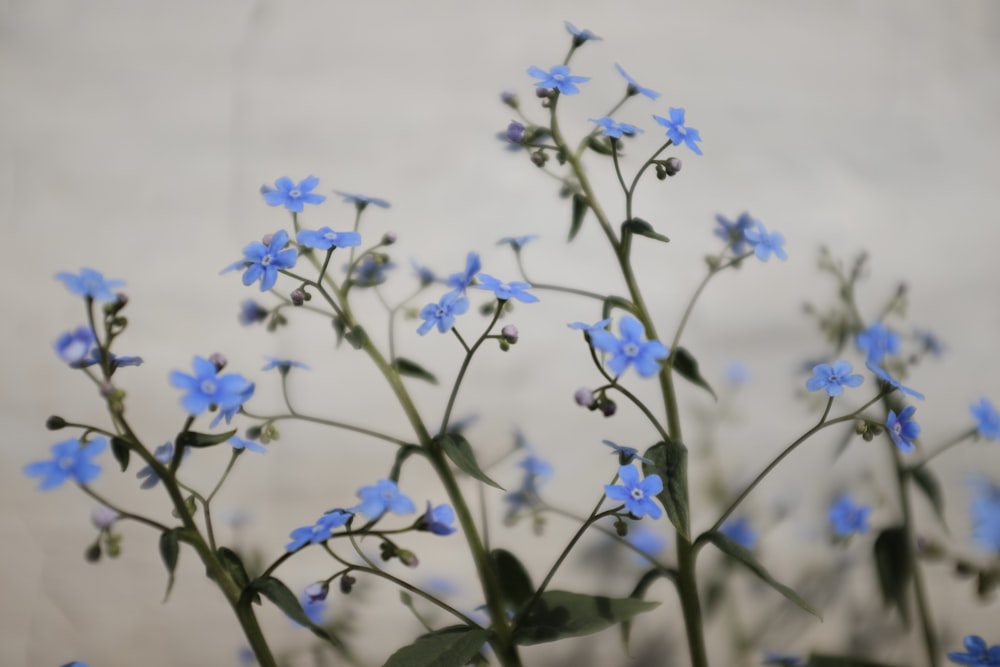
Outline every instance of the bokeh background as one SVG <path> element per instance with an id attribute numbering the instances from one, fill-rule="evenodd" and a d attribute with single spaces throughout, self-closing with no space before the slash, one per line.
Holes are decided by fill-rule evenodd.
<path id="1" fill-rule="evenodd" d="M 684 337 L 722 401 L 684 385 L 681 396 L 698 489 L 718 484 L 731 495 L 817 416 L 801 395 L 803 361 L 826 350 L 801 304 L 832 304 L 833 285 L 815 270 L 821 243 L 844 260 L 869 251 L 872 266 L 860 300 L 871 318 L 902 281 L 910 290 L 907 325 L 930 329 L 946 343 L 946 356 L 921 365 L 910 381 L 928 395 L 917 414 L 930 447 L 973 425 L 967 406 L 982 395 L 1000 401 L 995 352 L 1000 325 L 997 200 L 1000 169 L 1000 6 L 986 0 L 861 2 L 456 2 L 192 2 L 7 0 L 0 4 L 0 211 L 5 239 L 0 272 L 4 307 L 0 507 L 0 665 L 55 665 L 79 658 L 94 667 L 236 664 L 241 638 L 228 610 L 187 551 L 170 601 L 161 604 L 166 577 L 150 532 L 124 524 L 124 553 L 116 560 L 87 565 L 82 554 L 94 538 L 91 501 L 70 487 L 39 495 L 20 470 L 61 437 L 41 428 L 49 413 L 104 424 L 100 402 L 86 378 L 63 367 L 50 348 L 57 335 L 83 322 L 82 308 L 52 276 L 86 266 L 127 281 L 131 326 L 118 352 L 144 356 L 145 365 L 120 372 L 130 416 L 151 445 L 171 439 L 183 420 L 168 373 L 217 350 L 259 385 L 251 407 L 263 413 L 279 409 L 277 375 L 259 372 L 265 354 L 304 360 L 313 370 L 293 376 L 293 393 L 305 409 L 406 435 L 406 424 L 372 369 L 349 348 L 334 350 L 328 323 L 305 315 L 276 335 L 237 324 L 239 302 L 252 295 L 235 274 L 219 275 L 249 241 L 289 224 L 286 212 L 263 205 L 257 188 L 281 176 L 318 176 L 329 201 L 303 216 L 306 226 L 348 227 L 354 211 L 331 195 L 333 188 L 384 197 L 393 208 L 367 211 L 363 231 L 369 241 L 394 230 L 396 270 L 384 292 L 396 301 L 412 289 L 411 257 L 443 274 L 461 270 L 467 251 L 480 251 L 488 273 L 515 278 L 511 252 L 494 244 L 504 235 L 540 234 L 524 255 L 533 279 L 623 292 L 598 229 L 591 224 L 567 247 L 568 207 L 552 181 L 495 138 L 512 118 L 497 96 L 505 88 L 520 93 L 528 114 L 541 121 L 526 68 L 560 63 L 568 44 L 564 19 L 604 37 L 577 53 L 573 71 L 593 79 L 559 107 L 565 130 L 579 137 L 624 89 L 613 63 L 664 95 L 657 103 L 636 97 L 618 117 L 648 130 L 628 150 L 631 169 L 661 138 L 650 116 L 681 105 L 703 137 L 703 158 L 682 149 L 683 173 L 664 184 L 651 178 L 640 187 L 635 210 L 673 242 L 640 244 L 636 260 L 662 331 L 672 331 L 716 244 L 713 217 L 748 211 L 787 237 L 788 262 L 750 263 L 710 285 Z M 874 505 L 876 527 L 898 516 L 886 483 L 886 443 L 857 443 L 836 460 L 834 434 L 811 442 L 747 500 L 746 513 L 761 534 L 761 559 L 786 581 L 830 581 L 858 562 L 819 624 L 736 573 L 741 598 L 728 600 L 710 645 L 716 661 L 759 659 L 733 650 L 732 631 L 757 632 L 756 618 L 792 618 L 759 634 L 775 650 L 866 648 L 847 620 L 861 618 L 888 638 L 875 649 L 879 657 L 908 665 L 913 645 L 894 620 L 879 621 L 868 535 L 836 550 L 825 539 L 824 507 L 840 489 Z M 508 354 L 488 348 L 476 359 L 456 413 L 478 417 L 468 434 L 485 462 L 507 452 L 517 429 L 556 470 L 546 492 L 553 502 L 585 514 L 614 469 L 600 438 L 643 447 L 655 438 L 633 409 L 606 420 L 571 403 L 574 390 L 599 382 L 580 339 L 565 323 L 600 319 L 587 300 L 545 293 L 541 305 L 514 310 L 523 340 Z M 274 559 L 291 531 L 332 506 L 352 504 L 356 487 L 385 475 L 394 452 L 381 442 L 307 426 L 286 425 L 266 456 L 245 455 L 217 502 L 222 541 Z M 359 591 L 382 606 L 332 596 L 331 613 L 362 630 L 359 653 L 374 665 L 420 629 L 385 585 Z M 1000 480 L 1000 448 L 981 442 L 953 450 L 933 466 L 947 488 L 951 546 L 971 555 L 967 478 L 973 472 Z M 975 631 L 997 643 L 997 607 L 973 603 L 970 586 L 933 567 L 928 571 L 941 631 L 951 647 Z M 502 527 L 502 497 L 488 493 L 494 543 L 518 552 L 539 580 L 576 525 L 552 516 L 538 538 L 528 522 Z M 447 576 L 462 609 L 480 605 L 470 565 L 457 540 L 414 539 L 421 568 L 391 570 L 420 584 Z M 653 663 L 686 664 L 681 623 L 672 591 L 664 584 L 652 593 L 665 604 L 637 625 L 638 644 L 652 637 Z M 626 561 L 594 568 L 597 538 L 583 544 L 555 585 L 627 594 L 636 573 Z M 400 323 L 400 349 L 446 379 L 454 376 L 461 357 L 449 336 L 414 336 L 415 321 Z M 107 455 L 100 490 L 124 505 L 169 520 L 164 498 L 138 489 L 133 470 L 119 476 Z M 309 553 L 278 572 L 296 590 L 330 572 L 326 561 Z M 198 452 L 185 468 L 191 484 L 209 488 L 226 463 L 222 452 Z M 594 161 L 590 169 L 613 219 L 625 215 L 608 162 Z M 418 463 L 404 476 L 404 489 L 419 502 L 445 500 Z M 308 639 L 271 609 L 263 619 L 281 652 Z M 586 644 L 588 655 L 625 664 L 613 630 Z M 581 648 L 526 651 L 533 664 L 579 664 Z M 447 384 L 420 393 L 420 407 L 436 421 L 447 397 Z M 490 470 L 502 484 L 516 486 L 519 474 L 514 457 Z M 751 380 L 739 390 L 726 385 L 731 361 L 743 362 Z M 708 527 L 718 514 L 701 490 L 695 526 Z M 359 307 L 374 324 L 382 313 L 373 294 L 359 294 Z M 925 510 L 920 527 L 932 538 L 946 535 Z"/>

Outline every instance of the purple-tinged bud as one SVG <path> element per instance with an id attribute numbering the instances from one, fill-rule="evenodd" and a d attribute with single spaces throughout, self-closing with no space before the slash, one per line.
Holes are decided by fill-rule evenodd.
<path id="1" fill-rule="evenodd" d="M 304 596 L 310 604 L 314 604 L 326 599 L 329 591 L 329 587 L 327 583 L 314 582 L 306 587 L 304 591 Z"/>
<path id="2" fill-rule="evenodd" d="M 617 407 L 616 403 L 610 399 L 606 398 L 601 401 L 599 407 L 602 413 L 606 417 L 610 417 L 614 415 L 616 411 Z"/>
<path id="3" fill-rule="evenodd" d="M 519 338 L 519 333 L 518 328 L 514 325 L 510 324 L 503 327 L 501 331 L 501 335 L 504 341 L 512 345 L 517 343 Z"/>
<path id="4" fill-rule="evenodd" d="M 210 355 L 208 359 L 216 368 L 217 372 L 221 372 L 221 370 L 225 367 L 227 363 L 227 358 L 222 354 L 217 352 Z"/>
<path id="5" fill-rule="evenodd" d="M 536 97 L 543 99 L 548 99 L 551 95 L 551 91 L 548 89 L 539 87 L 535 89 Z"/>
<path id="6" fill-rule="evenodd" d="M 574 395 L 574 399 L 577 404 L 584 407 L 593 408 L 595 401 L 595 397 L 592 391 L 587 388 L 579 388 Z"/>
<path id="7" fill-rule="evenodd" d="M 49 430 L 59 430 L 65 427 L 68 423 L 62 417 L 53 415 L 49 417 L 46 421 L 46 428 Z"/>
<path id="8" fill-rule="evenodd" d="M 543 167 L 547 161 L 548 157 L 543 151 L 539 150 L 532 153 L 530 158 L 533 164 L 538 167 Z"/>
<path id="9" fill-rule="evenodd" d="M 117 390 L 111 382 L 107 380 L 104 380 L 99 383 L 99 391 L 100 395 L 104 398 L 111 398 L 116 395 Z"/>
<path id="10" fill-rule="evenodd" d="M 516 110 L 519 106 L 519 99 L 517 95 L 513 92 L 508 90 L 504 90 L 500 95 L 501 102 L 507 106 Z"/>
<path id="11" fill-rule="evenodd" d="M 104 505 L 99 505 L 91 512 L 91 520 L 93 525 L 100 530 L 108 530 L 119 518 L 118 512 Z"/>
<path id="12" fill-rule="evenodd" d="M 340 589 L 343 594 L 350 594 L 356 581 L 356 579 L 347 574 L 341 576 L 339 583 Z"/>
<path id="13" fill-rule="evenodd" d="M 102 553 L 101 548 L 99 542 L 96 542 L 86 549 L 85 554 L 85 558 L 88 562 L 95 563 L 99 561 L 101 557 Z"/>
<path id="14" fill-rule="evenodd" d="M 671 177 L 680 172 L 682 166 L 682 162 L 679 158 L 671 157 L 666 159 L 663 164 L 666 175 Z"/>
<path id="15" fill-rule="evenodd" d="M 290 293 L 290 300 L 294 306 L 302 306 L 306 299 L 306 293 L 302 288 L 297 288 Z"/>
<path id="16" fill-rule="evenodd" d="M 382 241 L 382 245 L 387 246 L 392 245 L 397 242 L 398 238 L 397 234 L 392 231 L 387 231 L 383 236 Z"/>
<path id="17" fill-rule="evenodd" d="M 273 233 L 268 233 L 263 236 L 261 241 L 263 245 L 268 246 L 269 246 L 273 238 Z"/>
<path id="18" fill-rule="evenodd" d="M 238 318 L 241 325 L 248 326 L 263 321 L 267 318 L 269 311 L 252 299 L 247 299 L 242 302 Z"/>
<path id="19" fill-rule="evenodd" d="M 525 126 L 521 123 L 517 121 L 511 121 L 505 132 L 505 136 L 507 140 L 514 144 L 519 144 L 523 140 L 525 133 Z"/>
<path id="20" fill-rule="evenodd" d="M 419 565 L 419 561 L 416 555 L 412 551 L 405 549 L 399 549 L 397 555 L 400 561 L 406 566 L 411 568 L 415 568 Z"/>

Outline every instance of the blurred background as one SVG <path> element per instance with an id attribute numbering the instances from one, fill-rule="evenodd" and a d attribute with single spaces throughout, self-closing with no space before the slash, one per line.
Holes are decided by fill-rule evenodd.
<path id="1" fill-rule="evenodd" d="M 305 410 L 408 436 L 401 412 L 371 366 L 346 346 L 336 351 L 328 322 L 301 312 L 277 335 L 237 323 L 240 301 L 260 294 L 233 274 L 218 275 L 250 241 L 291 224 L 287 212 L 264 205 L 258 187 L 281 176 L 318 176 L 329 201 L 304 213 L 303 225 L 347 230 L 354 214 L 330 189 L 384 197 L 393 208 L 366 210 L 362 233 L 368 243 L 390 230 L 399 236 L 385 296 L 396 303 L 415 286 L 411 259 L 444 275 L 462 270 L 467 251 L 480 251 L 486 272 L 508 280 L 517 276 L 511 251 L 495 245 L 502 236 L 539 234 L 523 255 L 533 280 L 624 293 L 605 242 L 592 219 L 568 246 L 569 208 L 556 183 L 496 139 L 513 116 L 498 100 L 501 90 L 517 91 L 527 115 L 543 123 L 526 68 L 560 63 L 570 43 L 564 20 L 603 36 L 575 54 L 573 72 L 593 79 L 559 105 L 564 131 L 578 138 L 617 101 L 625 86 L 613 64 L 664 95 L 656 103 L 637 96 L 616 116 L 647 131 L 628 145 L 624 168 L 633 171 L 663 138 L 650 116 L 679 105 L 702 136 L 703 157 L 680 149 L 683 171 L 665 183 L 648 177 L 639 188 L 634 211 L 673 241 L 637 243 L 635 264 L 662 332 L 672 332 L 704 271 L 704 255 L 718 251 L 714 217 L 747 211 L 787 238 L 788 262 L 751 262 L 712 281 L 683 339 L 721 400 L 685 384 L 680 390 L 697 503 L 695 529 L 710 526 L 720 510 L 710 491 L 732 498 L 779 450 L 817 420 L 816 403 L 803 399 L 803 363 L 828 351 L 802 304 L 832 305 L 836 288 L 815 269 L 821 244 L 846 262 L 866 250 L 871 267 L 858 299 L 871 319 L 903 282 L 911 294 L 904 332 L 927 328 L 945 342 L 945 356 L 922 363 L 908 381 L 927 395 L 916 415 L 929 448 L 974 425 L 967 406 L 984 395 L 1000 403 L 994 348 L 1000 326 L 997 193 L 1000 164 L 1000 6 L 985 0 L 860 2 L 505 2 L 188 2 L 0 2 L 0 214 L 6 239 L 0 271 L 4 318 L 0 493 L 0 665 L 58 665 L 78 658 L 94 667 L 238 664 L 239 627 L 190 552 L 184 550 L 173 595 L 161 605 L 166 578 L 151 531 L 125 523 L 122 556 L 91 565 L 82 556 L 95 537 L 91 501 L 72 487 L 40 494 L 21 469 L 66 436 L 42 429 L 49 414 L 106 425 L 93 385 L 53 355 L 51 342 L 84 321 L 83 308 L 52 276 L 88 266 L 127 283 L 129 328 L 116 352 L 143 356 L 144 365 L 119 371 L 130 418 L 151 446 L 172 439 L 184 420 L 168 372 L 190 369 L 192 356 L 220 352 L 258 387 L 250 407 L 262 414 L 280 410 L 278 375 L 260 371 L 266 354 L 306 362 L 312 371 L 292 373 L 292 395 Z M 825 508 L 839 490 L 874 506 L 873 526 L 895 522 L 886 443 L 854 441 L 844 456 L 833 458 L 841 433 L 812 440 L 749 498 L 743 512 L 759 533 L 758 555 L 781 580 L 811 587 L 826 617 L 821 625 L 739 571 L 724 575 L 712 555 L 702 558 L 706 580 L 729 575 L 737 592 L 715 617 L 710 651 L 717 664 L 756 664 L 760 651 L 740 652 L 741 633 L 781 652 L 870 650 L 881 659 L 909 665 L 918 642 L 880 611 L 869 558 L 872 534 L 834 548 L 827 539 Z M 507 354 L 487 346 L 474 362 L 456 409 L 482 462 L 502 459 L 519 432 L 555 470 L 543 493 L 554 504 L 585 515 L 615 469 L 601 438 L 644 449 L 656 439 L 637 411 L 625 406 L 609 420 L 574 405 L 574 390 L 600 382 L 573 322 L 600 320 L 599 308 L 585 299 L 541 292 L 542 304 L 514 308 L 522 340 Z M 265 455 L 245 454 L 216 502 L 221 541 L 270 562 L 281 553 L 289 533 L 331 507 L 352 505 L 356 488 L 386 475 L 395 451 L 382 442 L 313 426 L 285 424 Z M 365 581 L 354 598 L 331 594 L 329 616 L 359 630 L 358 655 L 373 665 L 421 630 L 387 585 Z M 946 490 L 948 535 L 921 504 L 920 531 L 974 557 L 967 510 L 971 472 L 1000 481 L 1000 449 L 995 442 L 963 445 L 934 462 Z M 421 565 L 412 571 L 390 563 L 390 572 L 421 585 L 449 583 L 452 604 L 469 611 L 483 602 L 459 538 L 414 538 Z M 970 585 L 931 565 L 927 574 L 945 647 L 956 649 L 963 634 L 980 633 L 996 644 L 996 607 L 974 602 Z M 502 493 L 486 493 L 494 544 L 517 552 L 539 581 L 578 524 L 550 515 L 539 537 L 528 520 L 504 527 Z M 640 569 L 625 553 L 607 555 L 597 535 L 581 544 L 553 586 L 628 595 Z M 450 336 L 415 336 L 416 320 L 402 320 L 399 349 L 444 379 L 437 388 L 410 383 L 431 423 L 439 419 L 461 357 Z M 664 605 L 636 623 L 633 654 L 651 664 L 686 664 L 682 624 L 672 589 L 660 583 L 649 594 Z M 613 629 L 586 643 L 525 650 L 528 664 L 627 663 Z M 98 489 L 124 506 L 170 521 L 163 493 L 139 490 L 133 467 L 122 476 L 106 454 Z M 291 649 L 312 639 L 267 608 L 262 621 L 288 664 L 314 664 Z M 277 572 L 295 591 L 331 573 L 329 561 L 309 551 Z M 190 485 L 209 490 L 226 464 L 225 452 L 196 451 L 183 471 Z M 592 159 L 589 169 L 612 221 L 625 215 L 609 162 Z M 419 462 L 406 470 L 401 486 L 419 505 L 446 500 Z M 358 308 L 376 333 L 384 315 L 374 293 L 358 293 Z M 521 479 L 515 455 L 490 470 L 509 489 Z M 726 378 L 731 362 L 741 362 L 750 379 L 738 387 Z M 668 539 L 663 558 L 672 561 L 671 532 L 663 519 L 652 526 Z M 885 638 L 872 649 L 856 621 Z M 653 388 L 633 375 L 630 387 L 651 398 Z M 472 336 L 480 318 L 472 312 L 459 325 Z M 438 299 L 444 288 L 431 290 L 415 306 Z"/>

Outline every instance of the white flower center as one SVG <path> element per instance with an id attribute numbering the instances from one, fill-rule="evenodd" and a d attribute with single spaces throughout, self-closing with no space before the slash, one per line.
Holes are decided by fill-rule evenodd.
<path id="1" fill-rule="evenodd" d="M 293 198 L 297 198 L 301 197 L 302 194 L 300 190 L 296 189 L 293 189 L 288 192 L 289 197 Z"/>
<path id="2" fill-rule="evenodd" d="M 211 380 L 204 380 L 200 385 L 200 390 L 203 394 L 210 395 L 214 394 L 216 391 L 216 384 Z"/>
<path id="3" fill-rule="evenodd" d="M 639 350 L 639 346 L 634 343 L 626 343 L 623 347 L 623 352 L 626 356 L 630 357 L 634 357 L 638 354 Z"/>
<path id="4" fill-rule="evenodd" d="M 636 487 L 630 490 L 630 495 L 636 500 L 641 500 L 645 497 L 643 492 L 640 488 Z"/>

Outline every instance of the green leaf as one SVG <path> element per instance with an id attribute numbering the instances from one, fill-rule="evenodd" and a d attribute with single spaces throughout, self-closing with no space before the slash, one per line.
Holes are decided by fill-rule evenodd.
<path id="1" fill-rule="evenodd" d="M 398 484 L 401 473 L 402 466 L 406 459 L 415 454 L 422 454 L 422 448 L 414 444 L 407 444 L 400 447 L 397 451 L 395 459 L 389 475 L 390 480 Z"/>
<path id="2" fill-rule="evenodd" d="M 434 385 L 438 384 L 437 378 L 432 374 L 416 363 L 405 358 L 399 357 L 393 361 L 391 365 L 400 375 L 412 377 L 424 380 Z"/>
<path id="3" fill-rule="evenodd" d="M 564 591 L 548 591 L 543 593 L 529 613 L 518 626 L 515 632 L 515 642 L 521 645 L 531 645 L 595 633 L 613 625 L 628 620 L 641 613 L 657 607 L 660 603 L 628 598 L 613 598 L 580 594 Z"/>
<path id="4" fill-rule="evenodd" d="M 602 155 L 609 156 L 613 154 L 614 150 L 609 139 L 607 138 L 594 135 L 590 135 L 587 142 L 589 148 L 595 152 Z"/>
<path id="5" fill-rule="evenodd" d="M 717 531 L 711 531 L 698 538 L 705 539 L 711 542 L 725 554 L 739 561 L 765 582 L 789 600 L 804 610 L 822 620 L 822 616 L 797 593 L 792 589 L 775 580 L 754 555 L 751 551 L 740 545 L 721 532 Z"/>
<path id="6" fill-rule="evenodd" d="M 887 663 L 874 662 L 854 657 L 812 653 L 810 656 L 807 663 L 810 667 L 895 667 Z"/>
<path id="7" fill-rule="evenodd" d="M 224 433 L 216 434 L 212 434 L 200 433 L 192 431 L 184 431 L 177 436 L 176 443 L 177 447 L 188 447 L 201 448 L 213 446 L 227 441 L 237 433 L 237 429 L 233 429 Z"/>
<path id="8" fill-rule="evenodd" d="M 224 568 L 232 578 L 235 583 L 240 587 L 241 591 L 250 584 L 250 578 L 241 559 L 237 553 L 230 549 L 224 546 L 218 548 L 217 555 Z"/>
<path id="9" fill-rule="evenodd" d="M 340 646 L 343 644 L 325 629 L 313 623 L 303 609 L 294 593 L 282 582 L 277 578 L 266 576 L 252 581 L 244 590 L 242 598 L 244 603 L 259 593 L 266 597 L 292 620 L 302 626 L 309 628 L 314 634 L 336 646 Z"/>
<path id="10" fill-rule="evenodd" d="M 689 532 L 689 512 L 686 495 L 686 465 L 687 449 L 682 443 L 672 441 L 656 443 L 645 452 L 644 457 L 652 461 L 654 465 L 643 463 L 644 475 L 659 474 L 664 484 L 663 490 L 657 497 L 663 505 L 671 522 L 679 533 L 686 539 L 690 539 Z"/>
<path id="11" fill-rule="evenodd" d="M 383 667 L 462 667 L 473 660 L 490 637 L 490 632 L 484 629 L 465 626 L 450 626 L 421 636 L 410 645 L 402 647 L 390 656 Z"/>
<path id="12" fill-rule="evenodd" d="M 344 338 L 346 330 L 346 325 L 342 317 L 337 315 L 332 318 L 331 323 L 336 335 L 336 348 L 340 346 Z"/>
<path id="13" fill-rule="evenodd" d="M 930 470 L 925 466 L 920 466 L 911 470 L 911 475 L 918 488 L 923 492 L 932 506 L 937 516 L 943 527 L 947 530 L 944 512 L 944 499 L 939 482 Z"/>
<path id="14" fill-rule="evenodd" d="M 459 469 L 474 478 L 498 489 L 505 490 L 501 486 L 486 475 L 479 467 L 470 444 L 460 433 L 447 433 L 435 439 L 445 453 Z"/>
<path id="15" fill-rule="evenodd" d="M 502 549 L 495 549 L 490 552 L 497 571 L 498 579 L 503 582 L 502 594 L 505 602 L 509 608 L 517 610 L 523 607 L 533 595 L 535 590 L 529 574 L 519 560 L 509 551 Z"/>
<path id="16" fill-rule="evenodd" d="M 885 606 L 896 606 L 905 627 L 909 629 L 909 611 L 907 601 L 908 584 L 912 575 L 905 528 L 901 525 L 882 530 L 874 542 L 874 554 L 880 586 Z"/>
<path id="17" fill-rule="evenodd" d="M 363 328 L 359 325 L 358 325 L 345 332 L 344 337 L 353 348 L 357 350 L 362 348 L 367 338 L 367 336 Z"/>
<path id="18" fill-rule="evenodd" d="M 111 440 L 111 447 L 114 458 L 120 465 L 123 472 L 127 469 L 129 463 L 130 453 L 130 449 L 128 441 L 115 435 Z"/>
<path id="19" fill-rule="evenodd" d="M 673 369 L 683 377 L 689 381 L 709 392 L 714 399 L 718 400 L 717 396 L 712 388 L 700 373 L 698 362 L 690 352 L 685 348 L 678 346 L 673 352 L 671 356 Z"/>
<path id="20" fill-rule="evenodd" d="M 161 557 L 168 571 L 168 582 L 163 602 L 166 602 L 172 589 L 175 579 L 175 571 L 179 557 L 179 544 L 181 532 L 184 529 L 178 527 L 162 532 L 159 541 L 159 549 Z"/>
<path id="21" fill-rule="evenodd" d="M 669 238 L 656 232 L 650 223 L 640 218 L 633 218 L 622 223 L 622 231 L 642 236 L 663 242 L 670 242 Z"/>
<path id="22" fill-rule="evenodd" d="M 655 581 L 660 578 L 665 578 L 677 583 L 677 572 L 657 567 L 644 573 L 637 583 L 629 597 L 631 599 L 642 600 L 648 590 Z M 622 622 L 621 627 L 622 642 L 627 649 L 630 636 L 631 624 L 631 618 Z"/>
<path id="23" fill-rule="evenodd" d="M 568 241 L 573 241 L 580 230 L 586 213 L 589 207 L 586 198 L 579 194 L 574 193 L 572 197 L 572 216 L 571 225 L 568 238 Z"/>

